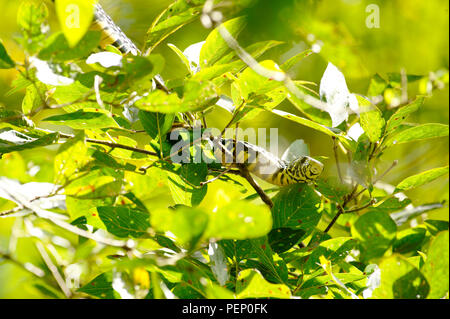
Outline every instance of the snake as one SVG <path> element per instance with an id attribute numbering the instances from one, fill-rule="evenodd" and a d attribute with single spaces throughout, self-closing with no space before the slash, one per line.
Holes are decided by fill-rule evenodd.
<path id="1" fill-rule="evenodd" d="M 309 156 L 299 156 L 290 161 L 283 160 L 274 155 L 263 148 L 247 142 L 239 140 L 220 138 L 216 138 L 213 140 L 215 144 L 214 150 L 215 156 L 224 166 L 229 168 L 244 165 L 248 170 L 251 173 L 271 184 L 282 186 L 299 183 L 310 183 L 315 181 L 322 173 L 324 166 L 321 162 Z M 105 11 L 100 4 L 94 3 L 94 16 L 91 29 L 101 31 L 102 35 L 100 46 L 105 46 L 109 44 L 115 47 L 123 54 L 140 55 L 140 51 L 137 47 Z M 157 76 L 157 83 L 163 83 L 161 78 Z"/>
<path id="2" fill-rule="evenodd" d="M 230 168 L 238 168 L 243 165 L 247 168 L 249 172 L 271 184 L 281 186 L 285 186 L 298 183 L 313 183 L 322 173 L 324 166 L 321 162 L 309 156 L 304 155 L 298 156 L 291 161 L 283 160 L 262 147 L 240 140 L 220 138 L 214 138 L 214 156 L 221 162 L 223 166 Z"/>

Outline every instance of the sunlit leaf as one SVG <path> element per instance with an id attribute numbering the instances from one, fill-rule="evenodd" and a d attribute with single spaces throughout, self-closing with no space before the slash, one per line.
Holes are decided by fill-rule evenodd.
<path id="1" fill-rule="evenodd" d="M 60 23 L 63 32 L 70 46 L 73 47 L 81 40 L 88 30 L 93 20 L 96 0 L 56 0 L 55 3 L 56 14 Z"/>
<path id="2" fill-rule="evenodd" d="M 65 125 L 73 128 L 80 129 L 84 129 L 86 128 L 90 129 L 97 128 L 118 127 L 117 122 L 110 116 L 108 112 L 98 109 L 84 109 L 78 111 L 66 114 L 61 115 L 57 115 L 46 118 L 43 120 L 57 125 Z"/>
<path id="3" fill-rule="evenodd" d="M 239 239 L 239 240 L 264 236 L 272 229 L 272 220 L 269 209 L 265 206 L 261 205 L 257 205 L 244 201 L 234 201 L 226 205 L 218 208 L 217 211 L 211 214 L 207 232 L 207 236 L 220 239 Z"/>
<path id="4" fill-rule="evenodd" d="M 440 137 L 449 136 L 449 129 L 448 125 L 436 123 L 428 123 L 403 130 L 396 134 L 394 134 L 384 143 L 389 146 L 393 145 L 406 143 L 420 140 Z"/>
<path id="5" fill-rule="evenodd" d="M 395 192 L 403 191 L 418 187 L 430 182 L 444 175 L 448 174 L 449 170 L 449 166 L 444 166 L 446 167 L 435 168 L 407 178 L 400 182 L 396 187 Z"/>
<path id="6" fill-rule="evenodd" d="M 430 288 L 423 274 L 416 268 L 412 265 L 404 258 L 398 255 L 394 255 L 382 260 L 379 266 L 381 273 L 381 285 L 373 291 L 372 298 L 389 299 L 423 299 L 427 297 Z"/>
<path id="7" fill-rule="evenodd" d="M 200 66 L 202 67 L 211 66 L 223 56 L 230 49 L 225 41 L 220 34 L 217 29 L 214 29 L 208 36 L 205 43 L 202 47 L 200 54 Z M 235 37 L 242 31 L 245 25 L 245 21 L 243 17 L 240 17 L 229 20 L 221 25 L 226 28 L 231 35 Z"/>
<path id="8" fill-rule="evenodd" d="M 430 246 L 425 264 L 422 269 L 423 274 L 427 279 L 430 286 L 430 293 L 427 297 L 434 299 L 443 297 L 449 290 L 449 231 L 442 231 L 437 234 Z"/>
<path id="9" fill-rule="evenodd" d="M 284 285 L 280 284 L 272 284 L 266 281 L 259 272 L 251 269 L 247 269 L 240 272 L 237 281 L 238 285 L 236 288 L 237 298 L 241 299 L 244 298 L 291 298 L 291 293 L 288 287 Z"/>

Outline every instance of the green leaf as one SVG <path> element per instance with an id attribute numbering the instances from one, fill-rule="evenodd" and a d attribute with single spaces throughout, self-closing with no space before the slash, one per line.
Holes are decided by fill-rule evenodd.
<path id="1" fill-rule="evenodd" d="M 396 192 L 409 190 L 423 185 L 432 181 L 444 175 L 448 174 L 449 170 L 449 166 L 444 166 L 446 167 L 435 168 L 409 177 L 400 182 L 396 187 L 394 193 Z"/>
<path id="2" fill-rule="evenodd" d="M 359 104 L 360 116 L 360 122 L 361 126 L 369 139 L 373 144 L 379 141 L 384 131 L 385 121 L 383 118 L 381 113 L 376 106 L 366 99 L 359 95 L 355 95 L 357 99 Z"/>
<path id="3" fill-rule="evenodd" d="M 425 226 L 426 226 L 428 231 L 434 236 L 436 236 L 438 232 L 448 230 L 449 228 L 449 221 L 427 219 L 425 222 Z"/>
<path id="4" fill-rule="evenodd" d="M 45 96 L 45 92 L 46 88 L 44 84 L 43 84 L 39 82 L 34 85 L 31 85 L 27 87 L 25 96 L 22 102 L 22 110 L 24 114 L 28 114 L 29 113 L 43 104 L 43 102 L 41 96 Z"/>
<path id="5" fill-rule="evenodd" d="M 178 47 L 173 44 L 169 43 L 168 42 L 168 47 L 174 51 L 176 55 L 180 58 L 181 61 L 185 66 L 187 70 L 192 75 L 190 63 L 188 59 Z"/>
<path id="6" fill-rule="evenodd" d="M 237 279 L 236 294 L 238 299 L 249 298 L 290 298 L 291 296 L 290 289 L 286 285 L 280 284 L 272 284 L 266 281 L 260 273 L 252 269 L 247 269 L 240 272 Z"/>
<path id="7" fill-rule="evenodd" d="M 47 27 L 45 24 L 48 17 L 48 10 L 44 2 L 37 3 L 30 1 L 22 1 L 19 7 L 17 15 L 17 22 L 22 31 L 22 38 L 16 38 L 25 50 L 34 55 L 42 45 L 43 39 L 44 41 Z"/>
<path id="8" fill-rule="evenodd" d="M 332 176 L 325 178 L 320 178 L 317 183 L 317 190 L 323 195 L 329 199 L 334 202 L 343 203 L 345 195 L 349 194 L 352 188 L 347 184 L 341 182 L 338 177 Z"/>
<path id="9" fill-rule="evenodd" d="M 270 112 L 279 116 L 298 123 L 323 133 L 331 137 L 335 137 L 339 139 L 339 140 L 347 149 L 352 150 L 356 149 L 355 145 L 352 145 L 350 140 L 341 135 L 336 134 L 332 130 L 325 126 L 312 121 L 305 118 L 301 117 L 295 115 L 284 111 L 278 110 L 270 110 Z"/>
<path id="10" fill-rule="evenodd" d="M 416 111 L 423 105 L 425 98 L 423 97 L 417 97 L 414 101 L 407 105 L 402 107 L 395 112 L 389 119 L 386 125 L 386 132 L 389 132 L 394 130 L 412 113 Z"/>
<path id="11" fill-rule="evenodd" d="M 99 128 L 118 127 L 118 125 L 114 119 L 110 115 L 110 113 L 104 110 L 87 108 L 87 109 L 78 110 L 74 112 L 66 114 L 51 116 L 42 120 L 53 124 L 60 125 L 65 125 L 77 129 L 92 129 Z"/>
<path id="12" fill-rule="evenodd" d="M 147 32 L 146 47 L 150 50 L 154 49 L 156 46 L 173 33 L 183 26 L 197 18 L 202 11 L 202 8 L 205 0 L 196 0 L 192 1 L 184 0 L 177 0 L 166 9 L 156 18 Z"/>
<path id="13" fill-rule="evenodd" d="M 311 49 L 307 49 L 307 50 L 293 56 L 283 63 L 280 67 L 282 70 L 287 71 L 290 69 L 302 60 L 307 57 L 314 53 L 313 52 Z"/>
<path id="14" fill-rule="evenodd" d="M 319 259 L 322 255 L 333 264 L 335 264 L 345 259 L 352 249 L 356 247 L 357 243 L 354 238 L 346 237 L 340 237 L 327 240 L 322 242 L 314 249 L 304 265 L 304 272 L 311 273 L 320 268 L 321 268 Z"/>
<path id="15" fill-rule="evenodd" d="M 180 99 L 178 95 L 175 93 L 168 94 L 161 90 L 156 90 L 151 92 L 146 96 L 135 103 L 136 107 L 144 111 L 166 113 L 175 113 L 201 110 L 207 108 L 206 107 L 214 105 L 218 99 L 217 93 L 213 84 L 209 82 L 201 82 L 193 80 L 189 80 L 183 87 L 183 98 Z"/>
<path id="16" fill-rule="evenodd" d="M 449 129 L 448 125 L 437 123 L 428 123 L 403 130 L 398 133 L 393 135 L 386 141 L 386 145 L 388 146 L 406 143 L 425 139 L 449 136 Z"/>
<path id="17" fill-rule="evenodd" d="M 145 130 L 149 136 L 153 139 L 160 137 L 165 141 L 165 135 L 171 130 L 174 119 L 174 114 L 165 114 L 149 112 L 144 111 L 140 110 L 138 114 L 140 120 Z"/>
<path id="18" fill-rule="evenodd" d="M 303 113 L 310 119 L 322 125 L 326 126 L 331 127 L 332 123 L 329 113 L 320 110 L 308 104 L 293 94 L 288 94 L 288 98 L 291 103 L 299 110 Z M 311 92 L 303 87 L 298 85 L 296 85 L 299 91 L 304 94 L 311 95 Z"/>
<path id="19" fill-rule="evenodd" d="M 150 226 L 148 213 L 138 210 L 125 207 L 102 206 L 97 208 L 100 218 L 105 225 L 109 233 L 121 238 L 126 238 L 130 237 L 137 238 L 144 237 L 148 234 L 147 230 Z"/>
<path id="20" fill-rule="evenodd" d="M 9 69 L 14 67 L 15 65 L 14 61 L 11 59 L 6 50 L 3 44 L 3 42 L 0 38 L 0 69 Z"/>
<path id="21" fill-rule="evenodd" d="M 392 244 L 396 238 L 397 227 L 395 223 L 388 214 L 380 211 L 370 211 L 359 217 L 353 224 L 351 228 L 351 233 L 354 238 L 359 240 L 362 247 L 361 256 L 364 260 L 368 260 L 379 257 L 382 257 Z"/>
<path id="22" fill-rule="evenodd" d="M 282 253 L 288 250 L 298 243 L 303 236 L 307 233 L 302 229 L 296 230 L 289 228 L 277 228 L 271 230 L 268 236 L 269 243 L 272 249 L 277 253 Z"/>
<path id="23" fill-rule="evenodd" d="M 201 49 L 200 54 L 200 64 L 201 68 L 212 66 L 216 62 L 230 49 L 228 45 L 222 37 L 216 27 L 208 36 L 204 44 Z M 240 32 L 244 29 L 245 25 L 245 21 L 243 17 L 238 17 L 224 22 L 221 26 L 226 28 L 231 35 L 236 38 Z"/>
<path id="24" fill-rule="evenodd" d="M 218 208 L 216 212 L 211 214 L 207 232 L 205 236 L 220 239 L 235 239 L 240 240 L 252 238 L 257 238 L 268 234 L 272 227 L 272 219 L 269 209 L 264 205 L 256 205 L 244 200 L 240 201 L 234 201 L 228 204 Z"/>
<path id="25" fill-rule="evenodd" d="M 89 31 L 78 43 L 75 47 L 71 47 L 62 33 L 57 33 L 53 35 L 46 40 L 42 49 L 38 54 L 38 58 L 42 60 L 51 60 L 57 62 L 65 62 L 69 60 L 84 58 L 88 56 L 99 44 L 101 36 L 101 33 L 97 31 Z"/>
<path id="26" fill-rule="evenodd" d="M 371 78 L 367 94 L 368 97 L 373 97 L 382 96 L 384 91 L 387 87 L 388 84 L 380 75 L 376 74 Z"/>
<path id="27" fill-rule="evenodd" d="M 145 80 L 153 77 L 158 74 L 163 70 L 165 61 L 161 55 L 154 54 L 145 57 L 139 56 L 132 56 L 128 57 L 123 60 L 123 67 L 122 67 L 125 72 L 127 77 L 132 80 Z"/>
<path id="28" fill-rule="evenodd" d="M 59 133 L 54 133 L 46 134 L 42 132 L 36 131 L 24 133 L 18 131 L 9 127 L 5 127 L 0 129 L 0 155 L 7 153 L 44 146 L 50 145 L 56 142 L 59 137 Z"/>
<path id="29" fill-rule="evenodd" d="M 312 188 L 305 184 L 295 184 L 282 188 L 273 199 L 274 206 L 272 210 L 273 220 L 273 228 L 287 227 L 296 230 L 305 230 L 305 237 L 312 232 L 318 223 L 322 215 L 320 208 L 320 197 L 316 194 Z"/>
<path id="30" fill-rule="evenodd" d="M 372 298 L 383 299 L 425 299 L 430 289 L 426 279 L 420 271 L 408 262 L 405 258 L 398 255 L 393 255 L 393 256 L 383 259 L 379 266 L 381 273 L 381 281 L 380 286 L 373 291 Z"/>
<path id="31" fill-rule="evenodd" d="M 276 46 L 283 44 L 283 42 L 277 41 L 269 40 L 267 41 L 263 41 L 254 43 L 245 48 L 245 51 L 251 55 L 255 59 L 256 59 L 270 49 Z M 246 64 L 240 60 L 237 56 L 235 51 L 231 51 L 231 52 L 227 54 L 215 63 L 217 65 L 223 64 L 227 64 L 236 59 L 238 60 L 234 61 L 240 63 L 235 65 L 241 65 L 241 69 Z"/>
<path id="32" fill-rule="evenodd" d="M 59 148 L 54 160 L 54 166 L 55 184 L 64 184 L 67 180 L 71 178 L 81 171 L 82 168 L 91 160 L 88 154 L 86 145 L 84 141 L 84 133 L 80 132 L 73 138 L 68 140 L 63 144 Z"/>
<path id="33" fill-rule="evenodd" d="M 199 204 L 205 196 L 207 191 L 207 185 L 200 187 L 200 183 L 205 181 L 208 173 L 207 166 L 205 163 L 187 163 L 176 169 L 172 172 L 168 174 L 169 178 L 169 187 L 173 199 L 176 204 L 182 204 L 188 206 L 194 206 Z"/>
<path id="34" fill-rule="evenodd" d="M 326 295 L 327 290 L 333 287 L 337 286 L 332 276 L 327 274 L 323 276 L 315 276 L 312 278 L 305 281 L 301 285 L 301 289 L 295 294 L 303 299 L 307 299 L 315 295 Z M 334 277 L 338 279 L 342 284 L 346 284 L 355 283 L 359 281 L 363 281 L 366 277 L 366 276 L 362 274 L 348 273 L 334 273 Z"/>
<path id="35" fill-rule="evenodd" d="M 96 0 L 55 0 L 55 6 L 56 14 L 60 23 L 61 28 L 68 42 L 70 47 L 75 47 L 87 32 L 93 20 Z"/>
<path id="36" fill-rule="evenodd" d="M 79 289 L 78 288 L 78 292 L 82 292 L 95 297 L 102 299 L 114 299 L 119 298 L 118 293 L 114 290 L 112 286 L 113 282 L 113 276 L 112 272 L 108 272 L 102 274 L 98 276 L 88 283 Z"/>
<path id="37" fill-rule="evenodd" d="M 68 196 L 72 196 L 81 199 L 101 199 L 107 197 L 115 197 L 120 193 L 123 182 L 123 171 L 116 170 L 108 167 L 101 167 L 94 169 L 88 165 L 82 169 L 86 170 L 83 175 L 73 180 L 71 177 L 72 182 L 64 188 L 64 193 Z"/>
<path id="38" fill-rule="evenodd" d="M 425 238 L 426 232 L 426 228 L 422 227 L 417 227 L 413 228 L 407 229 L 401 231 L 397 233 L 397 237 L 393 244 L 393 251 L 399 253 L 404 254 L 410 252 L 414 252 L 419 250 Z"/>
<path id="39" fill-rule="evenodd" d="M 438 233 L 432 242 L 427 255 L 426 261 L 422 269 L 423 273 L 427 279 L 430 286 L 430 293 L 427 298 L 437 299 L 444 297 L 449 292 L 449 231 L 443 231 Z"/>
<path id="40" fill-rule="evenodd" d="M 156 210 L 151 213 L 151 226 L 157 231 L 173 233 L 178 244 L 184 245 L 188 244 L 188 248 L 194 248 L 204 233 L 209 221 L 209 217 L 207 213 L 200 209 L 181 206 L 181 207 L 175 209 L 161 210 Z"/>
<path id="41" fill-rule="evenodd" d="M 278 87 L 282 86 L 283 82 L 272 80 L 258 74 L 253 70 L 248 67 L 239 75 L 238 83 L 241 90 L 242 97 L 246 100 L 248 99 L 250 94 L 253 93 L 259 95 L 270 92 Z M 267 60 L 260 62 L 261 66 L 267 69 L 275 71 L 281 71 L 278 65 L 274 61 L 270 60 Z"/>

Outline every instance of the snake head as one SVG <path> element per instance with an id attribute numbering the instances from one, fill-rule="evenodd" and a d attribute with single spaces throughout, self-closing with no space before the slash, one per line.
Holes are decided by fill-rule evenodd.
<path id="1" fill-rule="evenodd" d="M 323 164 L 311 157 L 307 156 L 301 156 L 293 161 L 289 164 L 291 173 L 299 179 L 307 181 L 313 181 L 319 177 L 323 170 Z"/>

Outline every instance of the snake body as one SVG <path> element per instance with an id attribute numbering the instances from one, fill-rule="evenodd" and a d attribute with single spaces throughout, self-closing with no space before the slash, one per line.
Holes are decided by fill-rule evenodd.
<path id="1" fill-rule="evenodd" d="M 301 156 L 289 162 L 281 159 L 269 152 L 263 148 L 244 141 L 236 141 L 233 139 L 224 139 L 222 138 L 219 143 L 222 145 L 215 145 L 214 152 L 217 159 L 226 167 L 237 167 L 244 164 L 251 173 L 272 184 L 280 186 L 284 186 L 297 183 L 307 183 L 312 182 L 319 177 L 323 170 L 323 164 L 311 157 L 307 156 Z M 220 140 L 216 139 L 215 144 Z"/>
<path id="2" fill-rule="evenodd" d="M 245 165 L 251 173 L 272 184 L 284 186 L 296 183 L 306 183 L 313 182 L 322 173 L 323 167 L 322 163 L 308 156 L 301 156 L 289 162 L 280 159 L 276 156 L 262 148 L 247 142 L 221 138 L 214 140 L 221 144 L 214 147 L 216 158 L 226 167 L 237 167 L 240 165 Z M 124 54 L 140 55 L 140 52 L 136 46 L 104 10 L 101 5 L 96 3 L 92 25 L 92 29 L 98 30 L 102 32 L 102 38 L 101 45 L 105 46 L 110 43 Z M 158 88 L 165 88 L 162 79 L 157 75 L 155 79 Z"/>
<path id="3" fill-rule="evenodd" d="M 102 48 L 103 47 L 109 44 L 115 47 L 124 54 L 128 54 L 136 55 L 141 54 L 139 50 L 136 46 L 113 20 L 105 11 L 100 4 L 96 3 L 94 5 L 94 16 L 93 21 L 91 27 L 92 30 L 96 30 L 102 32 L 101 44 Z M 51 1 L 55 3 L 55 0 Z"/>

